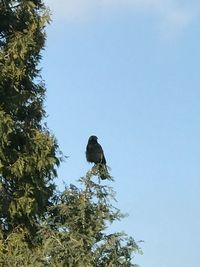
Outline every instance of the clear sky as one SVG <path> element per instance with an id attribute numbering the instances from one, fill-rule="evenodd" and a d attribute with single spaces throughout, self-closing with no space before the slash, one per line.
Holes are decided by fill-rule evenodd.
<path id="1" fill-rule="evenodd" d="M 113 226 L 118 230 L 123 230 L 137 240 L 144 240 L 141 246 L 145 255 L 136 257 L 136 262 L 143 267 L 200 267 L 199 249 L 200 245 L 200 2 L 193 0 L 58 0 L 46 0 L 52 11 L 52 24 L 48 26 L 46 49 L 43 54 L 42 74 L 47 86 L 46 108 L 48 115 L 48 126 L 57 138 L 61 149 L 69 158 L 60 167 L 57 183 L 62 190 L 62 179 L 67 183 L 73 183 L 91 167 L 85 160 L 85 147 L 89 136 L 94 134 L 98 136 L 115 181 L 112 185 L 117 194 L 117 207 L 130 216 Z"/>

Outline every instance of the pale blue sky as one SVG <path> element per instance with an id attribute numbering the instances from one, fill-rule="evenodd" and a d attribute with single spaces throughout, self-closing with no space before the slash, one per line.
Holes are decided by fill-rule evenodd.
<path id="1" fill-rule="evenodd" d="M 108 164 L 111 168 L 115 181 L 112 185 L 117 193 L 117 207 L 130 215 L 113 227 L 118 230 L 123 230 L 137 240 L 144 240 L 142 247 L 144 255 L 136 257 L 136 262 L 143 267 L 200 267 L 199 251 L 200 245 L 200 89 L 200 5 L 199 1 L 141 0 L 84 0 L 46 0 L 53 12 L 53 21 L 47 30 L 47 43 L 42 63 L 43 69 L 42 73 L 47 86 L 47 95 L 46 108 L 48 115 L 48 126 L 57 138 L 61 149 L 69 158 L 61 166 L 57 183 L 61 189 L 63 180 L 67 183 L 73 183 L 91 167 L 85 160 L 85 148 L 89 135 L 96 134 L 104 149 Z"/>

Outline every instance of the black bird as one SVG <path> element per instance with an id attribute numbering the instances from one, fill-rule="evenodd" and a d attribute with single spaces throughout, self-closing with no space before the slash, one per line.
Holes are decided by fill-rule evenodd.
<path id="1" fill-rule="evenodd" d="M 103 150 L 101 146 L 98 142 L 97 139 L 99 139 L 95 136 L 90 136 L 88 142 L 86 149 L 86 158 L 88 162 L 95 163 L 98 167 L 99 174 L 101 178 L 102 179 L 106 179 L 108 176 L 108 171 L 106 165 L 106 161 Z"/>

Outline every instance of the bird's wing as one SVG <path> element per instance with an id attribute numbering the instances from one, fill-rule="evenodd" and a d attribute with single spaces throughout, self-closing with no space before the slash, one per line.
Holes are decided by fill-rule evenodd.
<path id="1" fill-rule="evenodd" d="M 98 153 L 99 161 L 99 163 L 106 164 L 106 161 L 103 150 L 100 144 L 96 144 L 95 148 L 97 153 Z"/>

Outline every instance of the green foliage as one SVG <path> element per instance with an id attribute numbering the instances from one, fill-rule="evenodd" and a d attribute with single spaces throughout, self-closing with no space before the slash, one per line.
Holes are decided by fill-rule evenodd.
<path id="1" fill-rule="evenodd" d="M 8 237 L 5 241 L 3 241 L 3 237 L 1 237 L 0 246 L 0 266 L 6 266 L 11 267 L 15 266 L 18 267 L 25 266 L 34 267 L 45 266 L 40 264 L 38 260 L 39 250 L 38 252 L 39 246 L 38 248 L 30 249 L 27 242 L 25 241 L 28 233 L 27 233 L 22 229 L 15 229 Z"/>
<path id="2" fill-rule="evenodd" d="M 114 194 L 111 188 L 98 182 L 94 182 L 94 173 L 90 170 L 85 177 L 79 180 L 80 185 L 79 188 L 73 185 L 66 187 L 65 191 L 54 196 L 53 205 L 49 207 L 44 220 L 41 221 L 39 229 L 34 240 L 35 245 L 30 248 L 27 244 L 26 239 L 26 233 L 21 229 L 17 228 L 5 241 L 0 244 L 0 263 L 3 266 L 53 266 L 86 267 L 136 267 L 132 260 L 135 253 L 141 253 L 140 249 L 132 237 L 128 237 L 123 233 L 115 232 L 111 234 L 108 230 L 109 225 L 116 220 L 120 220 L 123 216 L 118 209 L 113 206 L 114 198 Z"/>
<path id="3" fill-rule="evenodd" d="M 69 185 L 63 193 L 56 193 L 53 179 L 56 175 L 56 168 L 60 162 L 56 140 L 49 132 L 42 122 L 45 116 L 43 105 L 46 88 L 40 76 L 40 71 L 37 66 L 41 58 L 41 51 L 44 47 L 45 37 L 44 27 L 49 21 L 48 12 L 41 0 L 1 0 L 0 5 L 0 197 L 0 266 L 11 267 L 15 266 L 40 267 L 44 266 L 91 267 L 133 267 L 132 258 L 136 252 L 141 252 L 134 240 L 123 233 L 109 233 L 108 228 L 111 223 L 124 217 L 113 205 L 114 195 L 112 188 L 102 184 L 100 177 L 98 182 L 94 182 L 95 176 L 104 176 L 108 182 L 112 180 L 107 170 L 102 170 L 99 165 L 95 167 L 79 180 L 80 186 Z"/>
<path id="4" fill-rule="evenodd" d="M 1 230 L 4 236 L 5 236 L 16 227 L 20 225 L 27 228 L 29 234 L 34 234 L 37 230 L 37 225 L 39 220 L 45 213 L 50 204 L 50 199 L 53 195 L 54 187 L 53 179 L 56 175 L 56 166 L 60 161 L 56 155 L 58 148 L 55 139 L 43 125 L 42 120 L 45 115 L 43 104 L 46 89 L 40 76 L 40 72 L 37 66 L 41 58 L 41 51 L 44 47 L 45 37 L 44 27 L 49 20 L 48 12 L 42 2 L 38 0 L 32 1 L 23 0 L 15 1 L 7 0 L 0 3 L 0 109 L 0 188 L 1 192 L 0 207 L 0 220 Z"/>
<path id="5" fill-rule="evenodd" d="M 115 208 L 112 203 L 114 200 L 114 192 L 111 188 L 98 182 L 96 184 L 93 180 L 93 174 L 97 175 L 92 170 L 87 173 L 86 177 L 80 179 L 81 186 L 77 187 L 73 185 L 67 186 L 64 192 L 55 197 L 55 204 L 49 209 L 49 213 L 41 230 L 41 236 L 43 236 L 43 241 L 44 253 L 48 259 L 50 266 L 76 266 L 80 267 L 85 266 L 91 267 L 93 266 L 102 267 L 115 266 L 119 267 L 121 266 L 126 267 L 137 266 L 132 263 L 133 253 L 137 252 L 141 253 L 140 249 L 132 237 L 128 237 L 123 233 L 108 233 L 108 226 L 116 220 L 120 220 L 123 216 L 118 209 Z"/>

